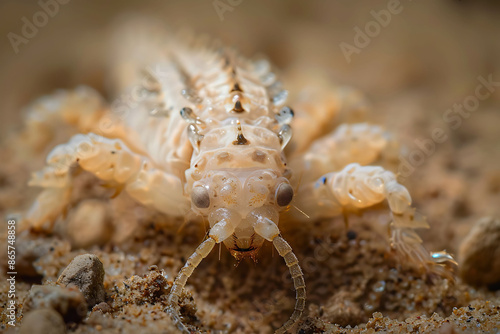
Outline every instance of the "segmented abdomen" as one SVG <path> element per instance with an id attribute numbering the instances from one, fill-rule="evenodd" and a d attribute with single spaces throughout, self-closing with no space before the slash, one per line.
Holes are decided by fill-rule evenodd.
<path id="1" fill-rule="evenodd" d="M 243 125 L 243 139 L 248 126 L 252 126 L 252 133 L 257 133 L 259 128 L 271 131 L 278 134 L 279 128 L 274 116 L 285 101 L 287 93 L 270 70 L 270 65 L 266 60 L 250 61 L 238 55 L 234 50 L 223 48 L 207 43 L 203 45 L 196 41 L 181 42 L 176 37 L 166 44 L 166 56 L 147 69 L 142 81 L 128 92 L 133 102 L 125 113 L 124 120 L 141 143 L 141 147 L 160 168 L 179 175 L 189 168 L 192 151 L 192 142 L 216 129 L 223 129 L 230 125 L 235 126 L 237 121 Z M 255 139 L 246 144 L 255 145 Z M 217 140 L 230 140 L 223 136 Z M 237 134 L 231 141 L 237 140 Z"/>

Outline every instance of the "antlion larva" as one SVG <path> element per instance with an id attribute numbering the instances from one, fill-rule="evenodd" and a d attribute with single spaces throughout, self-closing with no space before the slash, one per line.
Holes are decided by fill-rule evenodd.
<path id="1" fill-rule="evenodd" d="M 46 167 L 33 175 L 30 184 L 44 188 L 23 219 L 32 229 L 41 229 L 47 221 L 53 222 L 69 203 L 74 176 L 69 168 L 76 165 L 103 180 L 111 181 L 140 203 L 172 216 L 184 216 L 189 210 L 206 219 L 210 226 L 206 239 L 197 247 L 175 279 L 169 297 L 167 311 L 182 332 L 189 333 L 180 313 L 179 299 L 188 279 L 196 268 L 218 243 L 223 243 L 237 260 L 248 257 L 254 258 L 265 241 L 272 243 L 290 271 L 296 292 L 296 304 L 290 319 L 275 331 L 281 334 L 292 328 L 305 309 L 306 297 L 305 281 L 297 258 L 279 230 L 280 217 L 293 205 L 308 215 L 287 213 L 289 217 L 309 224 L 310 220 L 331 217 L 387 201 L 392 218 L 390 229 L 391 245 L 401 257 L 430 272 L 450 277 L 447 265 L 454 263 L 447 253 L 431 254 L 425 249 L 414 229 L 428 227 L 426 220 L 412 209 L 410 194 L 391 171 L 372 165 L 389 147 L 390 137 L 380 127 L 363 123 L 334 126 L 332 122 L 326 122 L 321 100 L 295 104 L 294 110 L 285 104 L 288 94 L 266 60 L 251 61 L 237 54 L 234 50 L 195 40 L 187 41 L 173 38 L 167 42 L 161 58 L 147 70 L 144 79 L 133 90 L 139 98 L 119 113 L 90 88 L 80 87 L 74 90 L 60 91 L 32 104 L 28 121 L 28 128 L 36 129 L 37 124 L 57 115 L 63 120 L 70 120 L 81 133 L 74 136 L 66 143 L 56 146 L 48 156 Z M 339 100 L 352 98 L 332 90 L 331 95 Z M 343 101 L 331 116 L 349 102 Z M 298 134 L 292 139 L 292 129 Z M 102 127 L 103 122 L 112 126 Z"/>

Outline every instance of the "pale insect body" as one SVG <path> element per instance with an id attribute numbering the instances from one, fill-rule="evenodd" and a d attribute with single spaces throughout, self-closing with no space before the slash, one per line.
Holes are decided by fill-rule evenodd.
<path id="1" fill-rule="evenodd" d="M 30 184 L 45 188 L 24 218 L 31 227 L 40 229 L 46 221 L 53 221 L 69 202 L 72 180 L 69 167 L 76 164 L 102 179 L 115 182 L 137 201 L 170 215 L 181 216 L 191 210 L 207 219 L 210 226 L 207 238 L 195 251 L 180 271 L 172 287 L 167 310 L 182 332 L 189 333 L 180 316 L 179 299 L 188 278 L 217 243 L 224 243 L 235 258 L 254 257 L 266 240 L 272 243 L 289 268 L 296 292 L 296 303 L 292 316 L 276 333 L 284 333 L 297 322 L 305 308 L 306 293 L 304 278 L 297 259 L 288 243 L 280 235 L 279 220 L 293 202 L 313 219 L 330 217 L 349 211 L 365 208 L 386 200 L 393 216 L 391 243 L 400 255 L 430 272 L 450 275 L 444 265 L 454 262 L 445 252 L 434 256 L 426 251 L 414 229 L 428 226 L 423 218 L 415 214 L 408 191 L 398 183 L 394 174 L 380 167 L 368 166 L 388 148 L 390 139 L 380 127 L 366 124 L 346 124 L 318 139 L 297 138 L 295 147 L 308 148 L 295 151 L 287 165 L 284 149 L 291 140 L 294 112 L 284 104 L 287 96 L 266 61 L 249 61 L 237 55 L 234 51 L 175 41 L 170 43 L 167 58 L 152 68 L 141 88 L 141 100 L 119 115 L 110 111 L 94 91 L 84 88 L 55 95 L 52 106 L 33 104 L 27 128 L 35 128 L 49 115 L 58 114 L 62 120 L 71 119 L 78 130 L 90 133 L 76 135 L 70 141 L 55 148 L 47 158 L 47 167 L 34 175 Z M 310 133 L 303 127 L 314 126 L 303 121 L 312 117 L 307 108 L 299 104 L 296 125 L 299 133 Z M 89 119 L 110 123 L 107 127 L 89 127 Z M 302 183 L 296 195 L 298 177 L 292 178 L 292 172 L 302 175 Z M 305 214 L 292 218 L 305 220 Z M 92 104 L 74 102 L 91 100 Z"/>

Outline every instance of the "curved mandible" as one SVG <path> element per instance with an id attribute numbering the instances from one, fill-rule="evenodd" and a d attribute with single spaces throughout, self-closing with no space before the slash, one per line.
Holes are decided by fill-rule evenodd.
<path id="1" fill-rule="evenodd" d="M 195 251 L 187 260 L 185 265 L 181 269 L 174 282 L 170 293 L 168 297 L 167 302 L 169 305 L 166 310 L 170 315 L 174 323 L 183 334 L 189 334 L 191 333 L 184 324 L 181 319 L 179 301 L 182 291 L 186 284 L 187 280 L 202 260 L 207 257 L 214 247 L 217 242 L 211 237 L 210 237 L 199 245 Z"/>
<path id="2" fill-rule="evenodd" d="M 186 263 L 177 276 L 173 285 L 167 301 L 169 305 L 166 310 L 170 315 L 174 323 L 183 334 L 189 334 L 191 333 L 184 324 L 181 319 L 179 301 L 182 291 L 186 284 L 187 280 L 202 260 L 207 257 L 214 247 L 217 242 L 211 235 L 209 238 L 199 245 L 193 254 L 187 259 Z M 293 252 L 290 246 L 281 236 L 277 235 L 272 240 L 274 246 L 281 257 L 283 257 L 291 275 L 296 293 L 296 301 L 293 313 L 287 322 L 277 329 L 275 333 L 280 334 L 286 333 L 300 318 L 305 307 L 306 294 L 304 277 L 297 258 Z"/>
<path id="3" fill-rule="evenodd" d="M 304 277 L 301 269 L 298 263 L 298 259 L 293 252 L 291 246 L 279 235 L 272 240 L 273 244 L 280 256 L 284 259 L 286 264 L 289 269 L 294 285 L 296 293 L 296 301 L 293 313 L 288 321 L 275 331 L 275 334 L 281 334 L 285 333 L 298 321 L 302 314 L 305 307 L 306 294 Z"/>

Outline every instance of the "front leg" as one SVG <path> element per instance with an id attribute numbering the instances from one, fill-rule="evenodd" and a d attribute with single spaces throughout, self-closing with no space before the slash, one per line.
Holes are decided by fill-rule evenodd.
<path id="1" fill-rule="evenodd" d="M 424 217 L 416 213 L 411 204 L 411 197 L 407 189 L 396 181 L 396 177 L 393 173 L 376 166 L 362 166 L 356 163 L 351 163 L 339 172 L 327 173 L 316 181 L 302 186 L 296 197 L 297 205 L 313 218 L 327 218 L 339 215 L 345 212 L 360 210 L 374 205 L 386 200 L 392 215 L 390 243 L 402 260 L 408 260 L 430 273 L 436 273 L 442 276 L 451 277 L 451 273 L 446 269 L 446 265 L 455 265 L 454 260 L 446 253 L 431 254 L 423 247 L 421 239 L 414 229 L 429 227 Z"/>
<path id="2" fill-rule="evenodd" d="M 41 229 L 46 222 L 50 222 L 51 226 L 55 220 L 69 204 L 72 182 L 71 167 L 78 166 L 103 180 L 115 183 L 118 188 L 124 189 L 136 200 L 140 203 L 171 215 L 179 216 L 185 214 L 190 208 L 190 203 L 183 193 L 183 186 L 179 177 L 156 168 L 148 158 L 131 151 L 120 139 L 109 139 L 91 133 L 87 135 L 74 135 L 69 142 L 56 146 L 47 157 L 47 166 L 42 170 L 33 174 L 29 184 L 33 186 L 39 186 L 45 188 L 24 217 L 24 221 L 30 228 Z"/>

